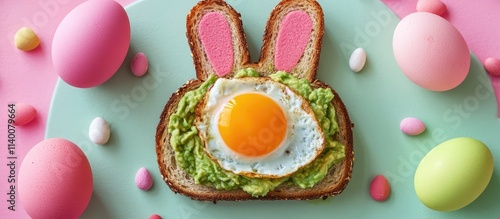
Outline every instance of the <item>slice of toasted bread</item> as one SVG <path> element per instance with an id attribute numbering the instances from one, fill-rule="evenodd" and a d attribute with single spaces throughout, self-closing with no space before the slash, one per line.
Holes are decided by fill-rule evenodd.
<path id="1" fill-rule="evenodd" d="M 211 201 L 227 200 L 238 201 L 254 199 L 277 200 L 306 200 L 337 195 L 342 192 L 350 180 L 353 166 L 354 154 L 353 147 L 352 126 L 345 106 L 337 93 L 328 85 L 315 79 L 318 65 L 321 46 L 321 41 L 324 31 L 323 11 L 315 0 L 282 0 L 273 10 L 267 23 L 263 39 L 264 43 L 262 48 L 260 61 L 256 63 L 250 63 L 245 36 L 240 15 L 231 7 L 221 0 L 205 0 L 198 3 L 190 12 L 187 17 L 187 36 L 194 62 L 197 79 L 189 81 L 173 94 L 163 109 L 156 132 L 156 148 L 159 167 L 164 180 L 174 192 L 183 194 L 196 200 Z M 233 57 L 231 70 L 223 75 L 224 78 L 231 78 L 239 69 L 251 67 L 257 70 L 261 76 L 267 76 L 280 69 L 275 68 L 275 51 L 278 33 L 283 20 L 291 12 L 297 10 L 306 13 L 311 20 L 312 25 L 306 45 L 296 64 L 288 72 L 297 77 L 309 80 L 314 88 L 330 88 L 334 94 L 333 105 L 336 111 L 337 120 L 340 131 L 336 133 L 335 138 L 345 146 L 345 157 L 342 162 L 333 165 L 324 179 L 311 188 L 304 189 L 294 186 L 284 184 L 279 186 L 265 196 L 257 198 L 252 196 L 241 189 L 226 191 L 217 189 L 207 186 L 195 184 L 194 180 L 176 163 L 174 152 L 170 144 L 170 135 L 168 131 L 169 116 L 176 111 L 179 102 L 186 92 L 196 89 L 207 79 L 209 75 L 218 73 L 212 66 L 213 64 L 204 50 L 198 31 L 200 20 L 208 13 L 216 12 L 224 17 L 228 22 L 232 40 Z M 289 46 L 294 47 L 293 41 Z"/>
<path id="2" fill-rule="evenodd" d="M 194 180 L 180 167 L 176 163 L 174 152 L 169 142 L 170 136 L 167 129 L 170 115 L 175 112 L 179 101 L 184 94 L 189 91 L 198 88 L 203 82 L 199 80 L 191 80 L 174 93 L 166 105 L 161 115 L 156 134 L 156 145 L 157 157 L 160 170 L 165 181 L 174 192 L 183 194 L 196 200 L 209 201 L 217 201 L 221 200 L 238 201 L 254 199 L 273 200 L 305 200 L 323 198 L 330 196 L 334 196 L 341 193 L 347 185 L 351 177 L 354 159 L 352 129 L 352 125 L 345 107 L 342 101 L 336 92 L 328 85 L 319 81 L 314 81 L 313 87 L 318 88 L 330 88 L 335 95 L 332 103 L 335 109 L 340 131 L 336 134 L 335 138 L 345 146 L 345 151 L 346 155 L 343 161 L 333 165 L 326 177 L 312 188 L 303 189 L 295 186 L 285 185 L 281 185 L 263 197 L 256 198 L 240 189 L 228 191 L 218 190 L 209 186 L 199 185 L 195 184 Z"/>
<path id="3" fill-rule="evenodd" d="M 187 32 L 186 34 L 191 51 L 196 72 L 196 77 L 202 80 L 206 80 L 210 74 L 215 74 L 215 71 L 212 67 L 210 61 L 203 50 L 202 42 L 201 42 L 198 30 L 199 24 L 203 16 L 207 13 L 216 11 L 226 16 L 229 24 L 233 39 L 233 47 L 234 53 L 232 71 L 224 77 L 233 77 L 237 70 L 250 62 L 250 58 L 247 45 L 240 14 L 238 13 L 230 6 L 223 1 L 219 0 L 204 0 L 206 1 L 201 1 L 195 6 L 191 10 L 187 17 L 187 21 L 186 26 Z"/>
<path id="4" fill-rule="evenodd" d="M 188 15 L 186 25 L 188 42 L 190 46 L 196 72 L 197 79 L 205 80 L 211 74 L 216 73 L 203 49 L 198 30 L 200 21 L 205 14 L 216 11 L 226 16 L 229 24 L 233 39 L 233 45 L 234 51 L 233 64 L 231 72 L 223 77 L 229 78 L 233 77 L 238 70 L 244 67 L 251 67 L 257 69 L 260 73 L 274 72 L 268 70 L 283 70 L 281 69 L 275 69 L 274 62 L 276 43 L 280 26 L 282 21 L 289 12 L 296 10 L 304 10 L 311 18 L 313 28 L 305 50 L 295 66 L 289 73 L 297 77 L 307 79 L 311 81 L 315 80 L 317 69 L 319 63 L 322 40 L 321 40 L 324 33 L 324 21 L 322 7 L 314 0 L 283 0 L 274 8 L 267 22 L 263 38 L 263 45 L 261 49 L 261 55 L 258 63 L 251 63 L 241 17 L 242 16 L 229 5 L 221 0 L 206 0 L 201 2 L 194 6 Z"/>
<path id="5" fill-rule="evenodd" d="M 304 78 L 312 81 L 316 79 L 317 68 L 319 63 L 322 41 L 322 37 L 324 33 L 324 16 L 321 6 L 314 0 L 306 0 L 302 1 L 290 0 L 283 0 L 273 10 L 267 22 L 263 39 L 263 44 L 259 64 L 260 72 L 267 72 L 274 73 L 267 70 L 274 66 L 277 38 L 281 23 L 285 16 L 292 11 L 301 10 L 305 12 L 310 16 L 312 23 L 312 28 L 308 42 L 301 57 L 296 65 L 288 72 L 293 75 L 299 78 Z M 279 71 L 283 69 L 275 69 Z"/>

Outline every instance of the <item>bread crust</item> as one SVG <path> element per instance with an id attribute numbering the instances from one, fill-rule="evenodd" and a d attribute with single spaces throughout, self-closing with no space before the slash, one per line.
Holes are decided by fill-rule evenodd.
<path id="1" fill-rule="evenodd" d="M 231 22 L 229 22 L 233 35 L 233 47 L 235 51 L 232 70 L 229 74 L 225 75 L 226 78 L 232 78 L 236 72 L 240 67 L 249 63 L 250 59 L 248 48 L 241 18 L 241 15 L 237 12 L 229 5 L 223 1 L 219 0 L 206 0 L 200 2 L 192 8 L 187 17 L 186 29 L 187 29 L 186 35 L 187 37 L 193 59 L 196 72 L 196 77 L 201 80 L 206 80 L 208 76 L 215 73 L 208 59 L 203 51 L 202 43 L 201 43 L 197 28 L 199 23 L 204 15 L 209 12 L 216 11 L 221 13 L 228 17 Z"/>
<path id="2" fill-rule="evenodd" d="M 346 108 L 338 94 L 328 85 L 319 81 L 314 81 L 312 84 L 314 88 L 326 88 L 331 89 L 334 94 L 332 103 L 336 111 L 337 120 L 339 127 L 339 132 L 336 133 L 336 139 L 344 145 L 346 155 L 342 162 L 333 165 L 324 179 L 311 188 L 303 189 L 295 186 L 283 185 L 278 186 L 275 190 L 269 192 L 266 196 L 260 197 L 254 197 L 240 189 L 232 190 L 228 191 L 220 190 L 207 186 L 195 184 L 193 179 L 180 167 L 176 163 L 173 150 L 169 142 L 170 136 L 168 130 L 169 118 L 171 114 L 175 112 L 179 101 L 186 92 L 196 89 L 204 82 L 200 80 L 190 80 L 174 93 L 164 108 L 160 118 L 156 133 L 156 145 L 157 159 L 162 176 L 173 192 L 185 195 L 195 200 L 216 202 L 223 200 L 227 201 L 262 200 L 306 200 L 324 198 L 340 194 L 346 187 L 351 178 L 354 156 L 352 129 L 352 125 Z"/>
<path id="3" fill-rule="evenodd" d="M 291 11 L 300 9 L 308 13 L 311 18 L 313 23 L 313 27 L 310 38 L 310 42 L 305 49 L 304 53 L 295 66 L 289 73 L 299 78 L 303 78 L 307 79 L 311 82 L 316 79 L 316 74 L 319 62 L 322 42 L 322 37 L 324 34 L 324 15 L 321 6 L 314 0 L 305 0 L 301 1 L 291 0 L 282 0 L 273 10 L 267 22 L 263 39 L 263 45 L 261 49 L 261 55 L 259 61 L 259 72 L 269 72 L 267 70 L 273 67 L 276 44 L 276 40 L 278 33 L 279 26 L 283 18 Z"/>
<path id="4" fill-rule="evenodd" d="M 265 73 L 274 68 L 274 51 L 277 35 L 277 31 L 282 20 L 289 11 L 301 9 L 305 11 L 310 15 L 313 22 L 313 28 L 310 38 L 310 42 L 305 49 L 304 53 L 296 65 L 289 73 L 297 77 L 307 79 L 311 82 L 315 80 L 320 58 L 322 39 L 324 32 L 324 16 L 321 6 L 314 0 L 282 0 L 273 10 L 267 22 L 263 37 L 263 44 L 260 57 L 258 63 L 251 63 L 245 34 L 240 14 L 229 5 L 221 0 L 204 0 L 194 6 L 187 16 L 187 21 L 186 26 L 187 30 L 186 34 L 195 66 L 197 79 L 206 80 L 210 74 L 214 74 L 215 72 L 204 52 L 197 29 L 199 22 L 205 13 L 216 11 L 220 12 L 228 18 L 233 35 L 233 47 L 235 51 L 232 69 L 230 73 L 224 76 L 226 78 L 232 78 L 238 70 L 244 67 L 250 67 L 254 68 L 259 72 Z"/>

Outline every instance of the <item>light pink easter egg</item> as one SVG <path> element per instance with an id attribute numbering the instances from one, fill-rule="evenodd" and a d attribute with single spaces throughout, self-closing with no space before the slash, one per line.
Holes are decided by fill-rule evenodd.
<path id="1" fill-rule="evenodd" d="M 434 91 L 446 91 L 454 88 L 461 84 L 467 76 L 470 65 L 470 54 L 466 42 L 458 30 L 446 20 L 439 16 L 428 12 L 417 12 L 407 16 L 401 20 L 394 31 L 393 40 L 393 50 L 398 65 L 405 75 L 414 83 L 424 88 Z"/>

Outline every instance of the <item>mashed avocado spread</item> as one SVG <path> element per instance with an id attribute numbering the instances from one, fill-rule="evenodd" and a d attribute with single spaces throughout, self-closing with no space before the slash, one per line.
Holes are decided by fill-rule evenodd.
<path id="1" fill-rule="evenodd" d="M 255 197 L 264 196 L 282 183 L 289 183 L 304 188 L 311 187 L 323 179 L 332 165 L 342 160 L 345 156 L 345 147 L 332 137 L 338 130 L 338 125 L 336 121 L 335 110 L 331 102 L 334 96 L 330 89 L 318 88 L 314 90 L 306 79 L 300 79 L 285 72 L 279 71 L 269 76 L 273 80 L 288 86 L 308 101 L 325 135 L 325 147 L 323 151 L 314 161 L 287 177 L 274 179 L 258 178 L 251 178 L 235 174 L 224 170 L 205 154 L 202 141 L 195 126 L 195 109 L 206 93 L 218 78 L 214 75 L 210 75 L 206 81 L 198 88 L 188 92 L 181 98 L 176 111 L 170 117 L 168 131 L 171 135 L 170 143 L 174 150 L 177 164 L 182 168 L 199 184 L 212 186 L 220 190 L 230 190 L 240 188 Z M 248 68 L 239 70 L 235 77 L 260 77 L 254 69 Z"/>

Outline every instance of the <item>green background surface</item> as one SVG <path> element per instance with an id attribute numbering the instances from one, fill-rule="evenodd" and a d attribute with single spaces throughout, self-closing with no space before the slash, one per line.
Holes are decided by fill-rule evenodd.
<path id="1" fill-rule="evenodd" d="M 428 91 L 410 82 L 397 66 L 392 51 L 392 34 L 399 20 L 387 7 L 377 0 L 367 1 L 335 1 L 319 0 L 325 15 L 325 32 L 317 77 L 332 86 L 342 98 L 349 111 L 354 126 L 355 159 L 352 180 L 341 195 L 325 200 L 303 201 L 259 201 L 210 203 L 193 201 L 186 197 L 174 194 L 162 180 L 157 166 L 155 148 L 155 130 L 164 106 L 172 93 L 188 80 L 196 76 L 186 37 L 185 21 L 187 13 L 198 1 L 143 0 L 126 7 L 131 22 L 132 38 L 129 52 L 122 67 L 111 79 L 102 85 L 91 89 L 74 88 L 59 80 L 53 98 L 45 137 L 61 137 L 72 141 L 81 147 L 90 161 L 94 178 L 94 189 L 92 199 L 82 218 L 145 218 L 155 213 L 168 218 L 339 218 L 498 218 L 500 214 L 498 206 L 500 199 L 500 180 L 497 162 L 493 176 L 484 193 L 474 202 L 461 210 L 445 213 L 428 209 L 416 197 L 413 187 L 413 176 L 420 160 L 435 145 L 451 138 L 464 136 L 476 138 L 487 144 L 497 160 L 500 156 L 498 136 L 500 125 L 496 115 L 496 103 L 489 80 L 480 62 L 471 54 L 471 69 L 465 81 L 455 89 L 445 92 Z M 277 0 L 259 2 L 238 0 L 226 0 L 241 14 L 252 59 L 256 62 L 259 55 L 265 23 Z M 94 145 L 88 138 L 88 128 L 91 121 L 98 116 L 105 118 L 110 124 L 112 131 L 110 141 L 105 145 Z M 371 179 L 378 174 L 384 174 L 391 183 L 392 191 L 389 199 L 382 203 L 372 200 L 368 190 Z M 406 136 L 399 129 L 400 120 L 409 116 L 420 118 L 427 126 L 427 130 L 419 136 Z M 138 52 L 143 52 L 148 56 L 150 68 L 145 77 L 136 77 L 128 70 L 131 57 Z M 356 47 L 363 47 L 367 53 L 367 64 L 361 72 L 355 73 L 349 69 L 348 60 L 350 54 Z M 154 185 L 150 191 L 142 191 L 135 186 L 134 178 L 137 170 L 143 166 L 149 169 L 153 175 Z"/>

